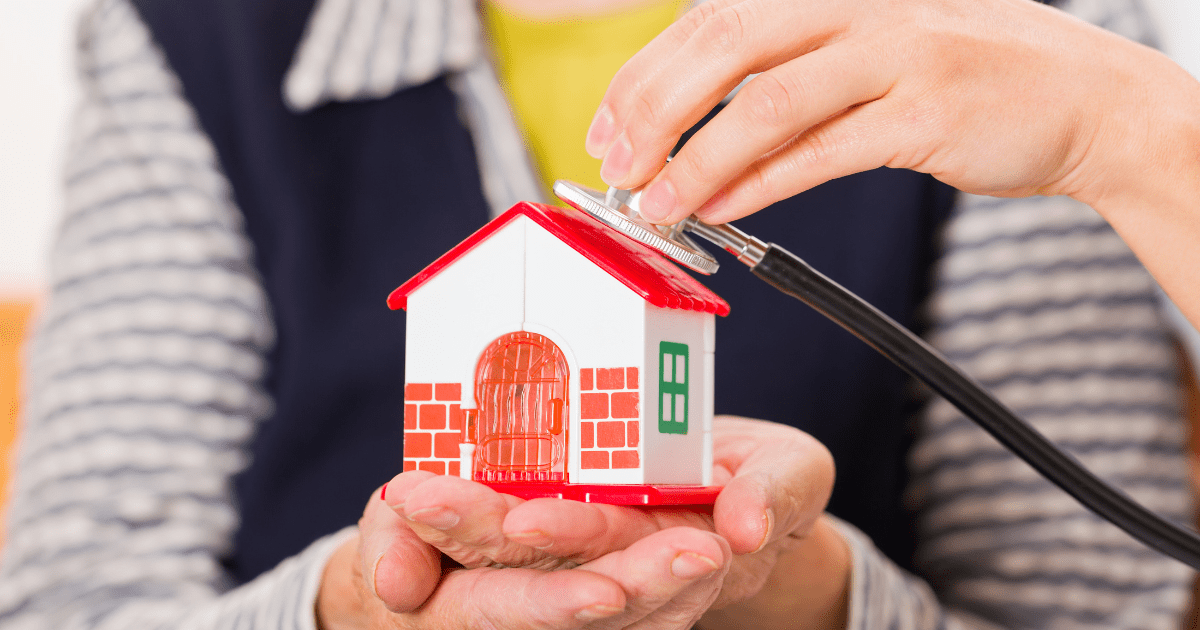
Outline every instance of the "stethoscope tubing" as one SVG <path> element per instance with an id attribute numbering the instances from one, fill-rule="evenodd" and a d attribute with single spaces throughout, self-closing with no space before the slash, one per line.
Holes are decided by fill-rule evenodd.
<path id="1" fill-rule="evenodd" d="M 1149 546 L 1200 571 L 1200 535 L 1173 523 L 1152 512 L 1084 467 L 1077 459 L 1057 446 L 999 401 L 974 379 L 963 372 L 931 346 L 869 303 L 838 284 L 780 246 L 770 243 L 751 272 L 781 291 L 803 302 L 847 330 L 942 396 L 1016 455 L 1087 508 Z"/>

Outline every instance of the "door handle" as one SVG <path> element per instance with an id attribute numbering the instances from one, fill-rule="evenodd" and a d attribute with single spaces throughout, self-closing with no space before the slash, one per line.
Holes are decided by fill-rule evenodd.
<path id="1" fill-rule="evenodd" d="M 478 419 L 479 409 L 461 409 L 463 416 L 463 430 L 464 432 L 463 441 L 467 443 L 477 444 L 479 440 L 478 431 Z"/>
<path id="2" fill-rule="evenodd" d="M 551 406 L 552 417 L 549 432 L 553 435 L 558 435 L 562 433 L 563 427 L 562 419 L 564 403 L 563 399 L 555 398 L 549 401 Z"/>

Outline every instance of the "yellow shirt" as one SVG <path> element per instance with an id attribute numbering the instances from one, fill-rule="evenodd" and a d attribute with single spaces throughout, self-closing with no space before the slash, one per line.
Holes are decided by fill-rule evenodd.
<path id="1" fill-rule="evenodd" d="M 587 130 L 611 79 L 624 63 L 672 22 L 687 4 L 688 0 L 649 0 L 643 5 L 606 15 L 566 20 L 537 20 L 511 13 L 486 0 L 483 4 L 484 23 L 491 42 L 500 81 L 510 99 L 515 115 L 533 155 L 541 179 L 548 191 L 554 180 L 565 178 L 602 190 L 607 188 L 599 177 L 600 161 L 590 157 L 583 148 Z"/>

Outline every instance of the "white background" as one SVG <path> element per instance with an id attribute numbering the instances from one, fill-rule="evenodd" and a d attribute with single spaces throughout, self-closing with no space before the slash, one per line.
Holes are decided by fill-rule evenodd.
<path id="1" fill-rule="evenodd" d="M 61 203 L 59 187 L 61 157 L 65 147 L 65 130 L 74 98 L 72 67 L 73 25 L 75 13 L 85 0 L 0 0 L 0 297 L 38 290 L 44 281 L 48 245 Z M 1163 31 L 1166 50 L 1194 75 L 1200 76 L 1200 0 L 1147 0 Z"/>

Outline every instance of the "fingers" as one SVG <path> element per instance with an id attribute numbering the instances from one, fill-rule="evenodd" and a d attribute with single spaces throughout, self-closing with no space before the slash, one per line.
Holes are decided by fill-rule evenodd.
<path id="1" fill-rule="evenodd" d="M 394 612 L 408 611 L 419 607 L 436 587 L 441 575 L 440 554 L 417 537 L 404 522 L 381 498 L 378 490 L 368 502 L 359 524 L 360 538 L 359 557 L 366 595 L 377 597 L 385 607 Z"/>
<path id="2" fill-rule="evenodd" d="M 420 538 L 468 568 L 493 565 L 516 566 L 531 568 L 556 568 L 562 565 L 562 561 L 533 546 L 506 538 L 503 532 L 504 519 L 510 508 L 523 502 L 518 498 L 498 493 L 484 485 L 456 477 L 428 475 L 420 478 L 418 483 L 409 483 L 402 491 L 390 492 L 386 500 L 408 524 Z"/>
<path id="3" fill-rule="evenodd" d="M 407 627 L 428 629 L 490 628 L 551 630 L 577 628 L 586 623 L 620 614 L 626 608 L 626 595 L 621 586 L 608 576 L 586 571 L 566 571 L 546 572 L 528 569 L 480 569 L 456 570 L 447 574 L 439 588 L 419 612 L 405 619 Z"/>
<path id="4" fill-rule="evenodd" d="M 905 114 L 896 110 L 897 105 L 880 100 L 856 107 L 807 131 L 785 146 L 755 162 L 694 213 L 706 223 L 717 224 L 734 220 L 835 178 L 884 166 L 903 168 L 919 168 L 924 166 L 925 156 L 918 153 L 902 154 L 897 152 L 900 147 L 921 147 L 926 145 L 915 138 L 922 134 L 921 123 L 905 119 Z"/>
<path id="5" fill-rule="evenodd" d="M 627 547 L 643 537 L 665 528 L 684 525 L 712 530 L 712 518 L 682 509 L 641 510 L 636 508 L 550 499 L 521 500 L 511 496 L 497 493 L 484 485 L 458 478 L 411 472 L 399 476 L 389 485 L 386 500 L 409 525 L 419 538 L 468 567 L 503 565 L 513 567 L 548 569 L 574 566 Z"/>
<path id="6" fill-rule="evenodd" d="M 679 509 L 644 510 L 628 507 L 550 499 L 534 499 L 512 508 L 503 523 L 503 532 L 510 539 L 535 547 L 555 557 L 568 558 L 577 563 L 584 563 L 614 551 L 626 549 L 637 541 L 663 529 L 678 526 L 688 526 L 712 530 L 711 518 L 687 510 Z"/>
<path id="7" fill-rule="evenodd" d="M 834 476 L 832 457 L 826 448 L 809 435 L 787 426 L 761 421 L 722 417 L 714 421 L 714 460 L 733 471 L 733 476 L 718 496 L 714 509 L 715 531 L 729 541 L 734 553 L 743 554 L 757 551 L 774 541 L 789 536 L 806 534 L 823 511 L 831 493 Z"/>
<path id="8" fill-rule="evenodd" d="M 855 105 L 882 97 L 891 86 L 893 75 L 886 63 L 869 63 L 861 47 L 835 44 L 816 50 L 761 74 L 744 86 L 730 103 L 711 121 L 702 127 L 647 186 L 642 196 L 640 210 L 645 219 L 671 225 L 687 217 L 751 165 L 811 127 Z"/>
<path id="9" fill-rule="evenodd" d="M 622 68 L 611 83 L 586 145 L 591 155 L 605 158 L 600 173 L 607 183 L 627 189 L 641 184 L 660 169 L 677 138 L 749 74 L 766 69 L 807 52 L 835 35 L 848 18 L 848 12 L 834 10 L 835 2 L 819 3 L 798 11 L 795 2 L 783 0 L 744 0 L 740 2 L 707 3 L 692 10 Z"/>
<path id="10" fill-rule="evenodd" d="M 624 64 L 612 81 L 590 127 L 584 146 L 589 154 L 598 159 L 604 156 L 621 130 L 616 127 L 613 115 L 614 108 L 623 109 L 628 102 L 626 97 L 661 76 L 675 59 L 678 52 L 687 42 L 700 26 L 725 7 L 739 3 L 745 0 L 711 0 L 692 9 L 655 38 Z"/>
<path id="11" fill-rule="evenodd" d="M 580 567 L 578 571 L 594 572 L 610 577 L 621 585 L 627 596 L 625 612 L 606 621 L 601 627 L 688 627 L 704 612 L 719 593 L 722 580 L 729 569 L 732 553 L 728 545 L 719 535 L 689 527 L 677 527 L 660 531 L 634 543 L 627 549 L 611 553 Z"/>

